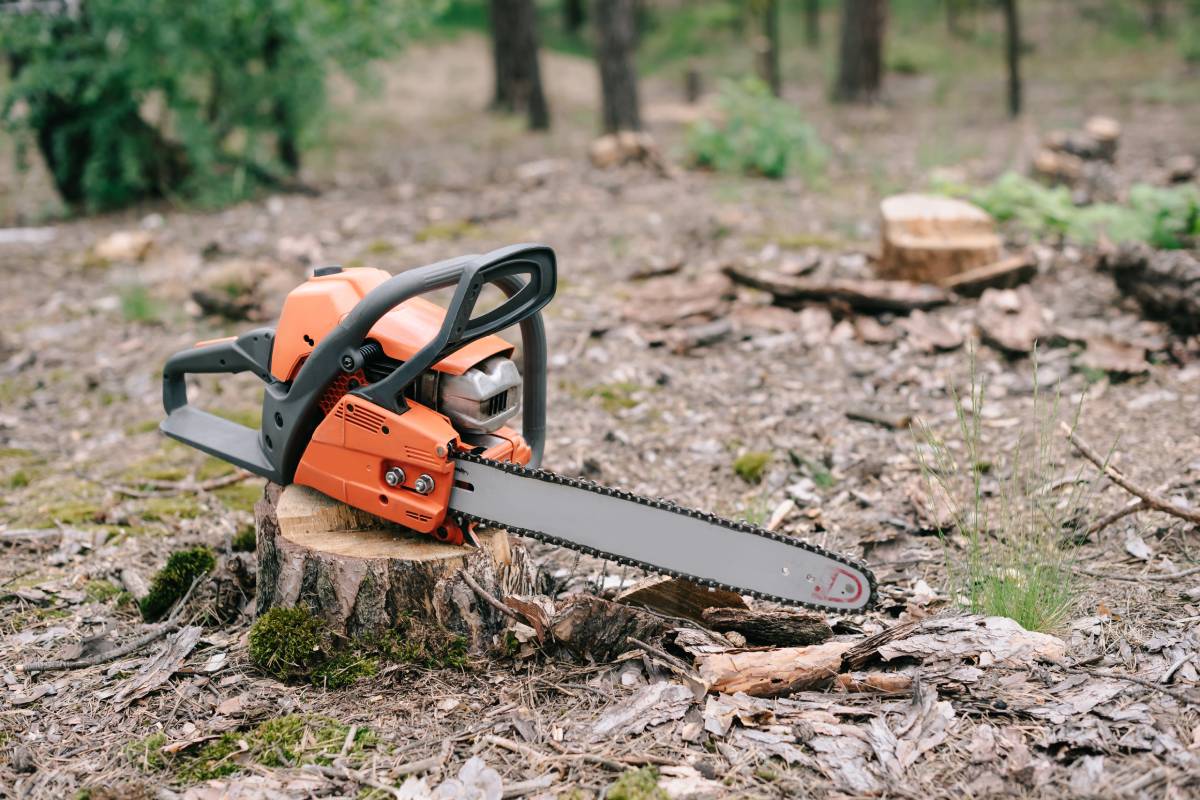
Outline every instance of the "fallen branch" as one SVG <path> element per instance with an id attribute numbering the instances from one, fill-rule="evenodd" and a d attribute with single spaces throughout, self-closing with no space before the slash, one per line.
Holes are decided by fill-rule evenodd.
<path id="1" fill-rule="evenodd" d="M 445 739 L 438 754 L 422 759 L 412 761 L 398 765 L 388 770 L 388 774 L 392 777 L 402 777 L 413 774 L 432 771 L 443 766 L 449 756 L 453 746 L 450 739 Z"/>
<path id="2" fill-rule="evenodd" d="M 517 622 L 522 622 L 521 617 L 511 609 L 489 593 L 468 573 L 466 569 L 461 569 L 460 575 L 477 596 L 494 609 L 503 615 Z"/>
<path id="3" fill-rule="evenodd" d="M 139 499 L 169 496 L 177 494 L 207 492 L 232 485 L 253 477 L 252 473 L 244 470 L 238 470 L 233 473 L 198 483 L 191 481 L 173 481 L 147 480 L 141 481 L 139 485 L 149 488 L 141 489 L 119 484 L 111 487 L 118 494 Z"/>
<path id="4" fill-rule="evenodd" d="M 1177 506 L 1169 500 L 1131 481 L 1105 459 L 1101 458 L 1090 446 L 1079 438 L 1071 427 L 1064 422 L 1060 425 L 1067 439 L 1080 454 L 1098 468 L 1113 482 L 1141 500 L 1149 508 L 1163 512 L 1200 526 L 1200 512 Z"/>
<path id="5" fill-rule="evenodd" d="M 330 778 L 343 780 L 388 793 L 395 798 L 402 798 L 403 796 L 397 788 L 374 780 L 361 773 L 345 767 L 339 768 L 310 763 L 303 765 L 302 770 L 322 775 L 322 776 Z"/>
<path id="6" fill-rule="evenodd" d="M 1139 499 L 1107 515 L 1091 525 L 1085 532 L 1085 536 L 1090 536 L 1097 533 L 1123 518 L 1131 514 L 1137 513 L 1151 507 L 1143 500 Z"/>
<path id="7" fill-rule="evenodd" d="M 560 778 L 557 772 L 551 771 L 538 777 L 522 781 L 515 782 L 504 785 L 502 793 L 502 798 L 522 797 L 550 787 Z"/>
<path id="8" fill-rule="evenodd" d="M 182 612 L 196 587 L 207 576 L 200 576 L 195 579 L 183 597 L 177 602 L 168 619 L 147 631 L 142 635 L 121 646 L 84 658 L 73 660 L 57 660 L 20 664 L 15 667 L 16 673 L 30 673 L 81 669 L 103 664 L 136 652 L 181 627 L 182 623 Z"/>
<path id="9" fill-rule="evenodd" d="M 1200 705 L 1200 700 L 1183 690 L 1164 686 L 1154 681 L 1136 676 L 1117 673 L 1105 670 L 1099 670 L 1087 668 L 1074 668 L 1067 671 L 1086 674 L 1095 677 L 1105 678 L 1129 682 L 1161 693 L 1172 697 L 1185 705 Z"/>
<path id="10" fill-rule="evenodd" d="M 1072 572 L 1091 577 L 1119 581 L 1139 583 L 1149 581 L 1170 581 L 1200 573 L 1200 567 L 1197 567 L 1170 573 L 1165 573 L 1154 575 L 1124 575 L 1093 571 L 1075 567 Z"/>

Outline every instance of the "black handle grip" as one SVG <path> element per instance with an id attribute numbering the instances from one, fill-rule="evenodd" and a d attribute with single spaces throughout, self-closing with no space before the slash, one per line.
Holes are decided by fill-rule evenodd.
<path id="1" fill-rule="evenodd" d="M 540 311 L 552 298 L 556 287 L 556 263 L 552 249 L 539 245 L 514 245 L 480 256 L 455 261 L 459 274 L 455 291 L 438 334 L 406 362 L 375 383 L 356 389 L 353 393 L 382 406 L 398 412 L 402 410 L 402 396 L 405 389 L 421 374 L 450 354 L 476 340 L 519 323 Z M 494 282 L 510 296 L 499 306 L 478 316 L 472 316 L 484 286 Z M 372 299 L 373 291 L 363 302 Z"/>

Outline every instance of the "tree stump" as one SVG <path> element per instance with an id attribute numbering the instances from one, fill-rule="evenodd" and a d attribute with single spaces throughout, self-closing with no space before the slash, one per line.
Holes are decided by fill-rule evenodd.
<path id="1" fill-rule="evenodd" d="M 493 597 L 530 592 L 533 582 L 529 563 L 522 545 L 511 541 L 504 530 L 477 530 L 480 547 L 448 545 L 384 521 L 303 486 L 292 485 L 285 488 L 270 484 L 255 509 L 258 553 L 257 611 L 259 615 L 274 607 L 308 606 L 337 635 L 352 638 L 397 628 L 406 618 L 417 619 L 464 636 L 473 652 L 489 648 L 506 619 L 479 596 L 463 577 L 464 572 Z"/>
<path id="2" fill-rule="evenodd" d="M 985 211 L 967 202 L 940 196 L 913 194 L 904 194 L 885 198 L 880 207 L 882 222 L 882 250 L 877 272 L 881 278 L 939 284 L 957 274 L 998 261 L 1000 257 L 1001 242 L 992 219 Z"/>

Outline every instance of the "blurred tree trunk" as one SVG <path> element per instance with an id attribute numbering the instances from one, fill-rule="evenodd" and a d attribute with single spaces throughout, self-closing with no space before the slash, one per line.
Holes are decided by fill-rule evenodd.
<path id="1" fill-rule="evenodd" d="M 1008 103 L 1010 116 L 1016 117 L 1020 114 L 1022 107 L 1022 85 L 1020 73 L 1021 38 L 1017 0 L 1002 0 L 1002 4 L 1005 20 L 1007 66 L 1008 70 Z"/>
<path id="2" fill-rule="evenodd" d="M 760 29 L 754 40 L 757 76 L 769 87 L 772 94 L 778 97 L 781 93 L 780 59 L 779 48 L 779 0 L 757 0 L 751 5 L 759 17 Z"/>
<path id="3" fill-rule="evenodd" d="M 1166 0 L 1146 0 L 1147 10 L 1147 23 L 1149 28 L 1154 35 L 1159 38 L 1165 38 L 1167 31 L 1166 8 Z"/>
<path id="4" fill-rule="evenodd" d="M 490 0 L 490 20 L 495 78 L 495 89 L 492 108 L 511 113 L 528 113 L 530 129 L 548 129 L 550 125 L 548 108 L 543 91 L 538 58 L 539 48 L 534 0 Z"/>
<path id="5" fill-rule="evenodd" d="M 887 15 L 887 0 L 842 0 L 841 37 L 838 76 L 833 99 L 843 102 L 871 102 L 878 98 L 882 86 L 883 72 L 883 48 Z"/>
<path id="6" fill-rule="evenodd" d="M 815 48 L 819 45 L 820 39 L 820 0 L 805 0 L 805 33 L 807 45 L 811 48 Z"/>
<path id="7" fill-rule="evenodd" d="M 596 26 L 597 42 L 596 52 L 600 71 L 603 105 L 603 125 L 606 132 L 611 133 L 623 130 L 641 130 L 641 125 L 634 55 L 636 39 L 635 0 L 593 0 L 593 18 Z"/>
<path id="8" fill-rule="evenodd" d="M 584 0 L 563 0 L 562 5 L 562 17 L 564 30 L 571 35 L 575 35 L 579 33 L 586 19 L 586 9 Z"/>

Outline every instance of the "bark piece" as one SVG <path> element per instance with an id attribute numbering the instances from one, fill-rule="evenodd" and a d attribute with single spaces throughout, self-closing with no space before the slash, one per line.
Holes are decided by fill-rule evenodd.
<path id="1" fill-rule="evenodd" d="M 732 591 L 704 587 L 687 580 L 663 576 L 655 576 L 639 582 L 617 595 L 617 602 L 648 608 L 670 616 L 687 618 L 700 622 L 706 621 L 705 610 L 722 608 L 747 609 L 746 603 L 740 595 Z"/>
<path id="2" fill-rule="evenodd" d="M 477 531 L 480 548 L 448 545 L 393 525 L 297 484 L 283 489 L 268 484 L 266 497 L 256 505 L 258 568 L 257 614 L 278 606 L 307 605 L 328 624 L 333 633 L 351 638 L 395 628 L 406 614 L 464 636 L 473 651 L 484 650 L 503 627 L 505 617 L 478 597 L 459 572 L 466 571 L 489 595 L 500 597 L 523 561 L 513 557 L 517 548 L 502 530 Z"/>
<path id="3" fill-rule="evenodd" d="M 987 288 L 1010 289 L 1029 281 L 1037 274 L 1037 264 L 1027 252 L 1006 257 L 994 262 L 959 273 L 940 282 L 941 286 L 963 296 L 978 297 Z"/>
<path id="4" fill-rule="evenodd" d="M 1101 258 L 1100 268 L 1111 273 L 1121 291 L 1136 300 L 1147 317 L 1164 321 L 1177 333 L 1185 336 L 1200 333 L 1200 252 L 1183 250 L 1156 251 L 1148 245 L 1136 243 L 1122 246 Z"/>
<path id="5" fill-rule="evenodd" d="M 925 351 L 948 351 L 956 349 L 963 344 L 964 338 L 961 332 L 953 328 L 938 318 L 916 309 L 909 316 L 898 321 L 898 326 L 904 330 L 913 344 L 918 348 Z"/>
<path id="6" fill-rule="evenodd" d="M 124 262 L 139 262 L 143 261 L 155 243 L 154 236 L 149 232 L 138 230 L 118 231 L 105 236 L 94 245 L 93 252 L 96 257 L 105 261 Z"/>
<path id="7" fill-rule="evenodd" d="M 1035 660 L 1058 661 L 1064 657 L 1066 650 L 1063 640 L 1048 634 L 1025 630 L 1019 623 L 1004 617 L 985 617 L 978 615 L 948 615 L 923 619 L 909 634 L 878 646 L 878 653 L 886 662 L 899 657 L 910 657 L 922 660 L 957 659 L 973 659 L 981 666 L 985 667 L 995 663 L 1028 664 Z"/>
<path id="8" fill-rule="evenodd" d="M 752 610 L 741 607 L 709 608 L 702 613 L 703 621 L 709 626 L 720 631 L 731 630 L 742 634 L 751 645 L 799 646 L 818 644 L 832 638 L 833 632 L 822 615 L 786 609 L 772 609 Z"/>
<path id="9" fill-rule="evenodd" d="M 740 691 L 752 696 L 777 697 L 803 690 L 825 687 L 834 681 L 842 666 L 842 655 L 851 645 L 845 642 L 827 642 L 819 645 L 768 650 L 750 650 L 715 654 L 698 657 L 697 664 L 702 679 L 710 685 L 712 691 L 732 694 Z"/>
<path id="10" fill-rule="evenodd" d="M 1001 240 L 996 232 L 994 220 L 983 210 L 965 201 L 938 195 L 902 194 L 885 198 L 880 205 L 882 241 L 881 257 L 877 266 L 877 274 L 882 278 L 931 283 L 941 283 L 955 275 L 996 262 L 1000 257 Z"/>
<path id="11" fill-rule="evenodd" d="M 854 672 L 839 674 L 836 681 L 838 688 L 850 693 L 867 693 L 900 694 L 909 692 L 913 685 L 913 676 L 907 673 L 897 672 Z"/>
<path id="12" fill-rule="evenodd" d="M 1027 354 L 1031 352 L 1036 342 L 1048 333 L 1044 310 L 1027 287 L 1023 286 L 1015 290 L 1004 290 L 988 289 L 983 293 L 977 311 L 976 321 L 983 341 L 1006 352 L 1014 354 Z"/>
<path id="13" fill-rule="evenodd" d="M 202 630 L 199 626 L 189 626 L 182 628 L 167 639 L 162 648 L 153 658 L 147 660 L 133 676 L 120 686 L 111 699 L 114 704 L 123 707 L 151 693 L 167 682 L 180 667 L 199 641 Z"/>
<path id="14" fill-rule="evenodd" d="M 756 273 L 729 266 L 724 270 L 736 283 L 769 292 L 777 305 L 798 308 L 810 302 L 839 302 L 852 309 L 868 312 L 908 312 L 914 309 L 928 309 L 950 302 L 950 294 L 937 286 L 906 281 L 837 279 L 825 280 L 795 277 L 769 273 Z"/>
<path id="15" fill-rule="evenodd" d="M 630 637 L 646 641 L 655 641 L 667 632 L 668 626 L 664 621 L 642 610 L 589 595 L 576 595 L 561 604 L 552 618 L 550 631 L 556 641 L 569 653 L 580 659 L 590 659 L 599 663 L 611 661 L 624 652 L 631 649 Z"/>
<path id="16" fill-rule="evenodd" d="M 668 682 L 661 682 L 644 687 L 615 707 L 607 710 L 591 728 L 589 738 L 593 741 L 616 738 L 626 735 L 639 733 L 650 727 L 681 718 L 691 706 L 695 698 L 691 690 L 682 685 Z"/>
<path id="17" fill-rule="evenodd" d="M 1086 368 L 1123 375 L 1143 374 L 1149 371 L 1149 365 L 1145 357 L 1145 349 L 1116 339 L 1109 336 L 1094 336 L 1086 339 L 1086 349 L 1078 359 L 1078 364 Z"/>

